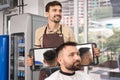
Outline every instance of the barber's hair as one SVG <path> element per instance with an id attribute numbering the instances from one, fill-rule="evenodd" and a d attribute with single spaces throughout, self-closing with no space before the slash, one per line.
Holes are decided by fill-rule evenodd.
<path id="1" fill-rule="evenodd" d="M 63 51 L 63 47 L 64 48 L 67 46 L 77 46 L 77 43 L 75 42 L 67 42 L 60 45 L 60 46 L 56 48 L 56 50 L 57 56 L 62 49 Z"/>
<path id="2" fill-rule="evenodd" d="M 47 4 L 45 8 L 45 11 L 48 12 L 49 12 L 50 7 L 53 6 L 57 6 L 57 5 L 61 7 L 62 9 L 62 4 L 60 2 L 56 1 L 54 1 L 47 3 Z"/>
<path id="3" fill-rule="evenodd" d="M 48 50 L 43 54 L 44 60 L 46 60 L 48 63 L 50 61 L 54 61 L 56 59 L 57 55 L 55 50 Z"/>

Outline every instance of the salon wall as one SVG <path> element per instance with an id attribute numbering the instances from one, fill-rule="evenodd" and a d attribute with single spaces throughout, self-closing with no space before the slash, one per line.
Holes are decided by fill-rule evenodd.
<path id="1" fill-rule="evenodd" d="M 24 5 L 25 5 L 23 9 L 24 9 L 23 12 L 25 13 L 29 13 L 43 16 L 44 14 L 44 0 L 24 0 Z M 13 9 L 4 10 L 0 11 L 0 35 L 3 34 L 7 34 L 7 28 L 6 30 L 7 26 L 7 22 L 6 24 L 7 20 L 6 22 L 6 17 L 12 15 L 17 14 L 19 14 L 17 15 L 22 14 L 22 10 L 18 10 L 21 9 L 17 7 Z M 11 12 L 6 14 L 5 12 Z M 20 5 L 19 2 L 18 5 Z M 4 12 L 4 16 L 3 13 L 3 11 Z"/>

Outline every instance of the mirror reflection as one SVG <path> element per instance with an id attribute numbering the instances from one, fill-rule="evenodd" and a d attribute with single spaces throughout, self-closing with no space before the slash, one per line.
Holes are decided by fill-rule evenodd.
<path id="1" fill-rule="evenodd" d="M 99 61 L 98 57 L 95 57 L 94 54 L 94 48 L 98 48 L 97 47 L 96 43 L 86 43 L 82 44 L 78 44 L 78 46 L 77 47 L 80 53 L 81 61 L 81 65 L 83 66 L 96 65 L 100 62 Z"/>
<path id="2" fill-rule="evenodd" d="M 81 48 L 79 49 L 81 60 L 81 65 L 89 65 L 93 63 L 93 55 L 90 51 L 90 48 L 86 47 Z"/>

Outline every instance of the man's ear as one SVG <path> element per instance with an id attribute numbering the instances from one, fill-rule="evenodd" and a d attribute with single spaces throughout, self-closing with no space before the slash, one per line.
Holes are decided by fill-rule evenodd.
<path id="1" fill-rule="evenodd" d="M 62 58 L 60 56 L 57 58 L 57 61 L 60 65 L 62 62 Z"/>
<path id="2" fill-rule="evenodd" d="M 45 15 L 47 18 L 49 14 L 47 13 L 49 12 L 45 12 Z"/>

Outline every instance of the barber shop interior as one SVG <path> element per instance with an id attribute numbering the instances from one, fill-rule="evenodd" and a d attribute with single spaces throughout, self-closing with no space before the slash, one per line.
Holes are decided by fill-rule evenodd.
<path id="1" fill-rule="evenodd" d="M 0 0 L 0 75 L 0 80 L 120 80 L 120 0 Z"/>

